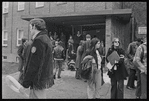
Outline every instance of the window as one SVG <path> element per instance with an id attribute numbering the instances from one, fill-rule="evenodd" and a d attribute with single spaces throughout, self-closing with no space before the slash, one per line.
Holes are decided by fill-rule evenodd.
<path id="1" fill-rule="evenodd" d="M 66 4 L 68 2 L 57 2 L 57 5 Z"/>
<path id="2" fill-rule="evenodd" d="M 9 3 L 10 2 L 3 2 L 3 13 L 8 13 Z"/>
<path id="3" fill-rule="evenodd" d="M 36 2 L 36 8 L 41 7 L 45 6 L 44 5 L 44 2 Z"/>
<path id="4" fill-rule="evenodd" d="M 18 2 L 18 11 L 24 10 L 25 6 L 25 2 Z"/>
<path id="5" fill-rule="evenodd" d="M 2 36 L 2 46 L 7 46 L 8 42 L 8 32 L 7 31 L 3 31 Z"/>
<path id="6" fill-rule="evenodd" d="M 147 27 L 138 27 L 138 34 L 147 34 Z"/>
<path id="7" fill-rule="evenodd" d="M 17 29 L 17 46 L 20 46 L 21 45 L 21 41 L 23 37 L 24 31 L 19 29 Z"/>

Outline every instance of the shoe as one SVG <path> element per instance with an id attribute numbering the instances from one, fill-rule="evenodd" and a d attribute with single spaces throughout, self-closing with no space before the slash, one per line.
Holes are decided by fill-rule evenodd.
<path id="1" fill-rule="evenodd" d="M 131 87 L 134 89 L 136 89 L 136 87 Z"/>
<path id="2" fill-rule="evenodd" d="M 136 99 L 140 99 L 140 97 L 136 97 Z"/>
<path id="3" fill-rule="evenodd" d="M 87 80 L 83 81 L 86 82 L 87 82 Z"/>
<path id="4" fill-rule="evenodd" d="M 126 87 L 127 89 L 131 90 L 135 89 L 134 88 L 127 86 Z"/>
<path id="5" fill-rule="evenodd" d="M 59 75 L 58 78 L 61 78 Z"/>
<path id="6" fill-rule="evenodd" d="M 54 74 L 53 78 L 56 79 L 55 75 Z"/>

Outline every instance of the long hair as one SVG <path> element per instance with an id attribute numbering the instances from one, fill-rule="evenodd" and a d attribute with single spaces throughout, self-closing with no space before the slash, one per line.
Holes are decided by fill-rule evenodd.
<path id="1" fill-rule="evenodd" d="M 115 37 L 114 39 L 113 37 L 111 48 L 114 49 L 114 43 L 117 38 L 119 41 L 119 38 Z M 119 46 L 116 48 L 120 48 L 120 40 L 119 42 Z"/>
<path id="2" fill-rule="evenodd" d="M 97 43 L 97 42 L 101 41 L 97 38 L 93 38 L 91 41 L 89 51 L 88 49 L 87 54 L 93 56 L 95 60 L 97 65 L 98 65 L 98 63 L 96 51 L 95 47 Z"/>

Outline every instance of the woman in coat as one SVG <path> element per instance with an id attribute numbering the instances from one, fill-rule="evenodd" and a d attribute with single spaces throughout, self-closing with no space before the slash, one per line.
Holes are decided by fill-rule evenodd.
<path id="1" fill-rule="evenodd" d="M 81 77 L 80 78 L 81 66 L 81 58 L 83 51 L 82 44 L 83 46 L 84 41 L 82 39 L 79 44 L 79 48 L 78 46 L 77 51 L 76 64 L 76 68 L 77 68 L 75 77 L 76 79 L 80 79 Z"/>
<path id="2" fill-rule="evenodd" d="M 113 68 L 112 69 L 108 71 L 108 74 L 111 80 L 111 99 L 123 99 L 124 95 L 124 79 L 127 79 L 125 78 L 129 75 L 128 74 L 125 67 L 124 62 L 124 56 L 125 54 L 123 49 L 119 47 L 120 45 L 119 39 L 118 38 L 114 38 L 112 42 L 112 47 L 110 48 L 109 49 L 107 53 L 106 59 L 107 63 L 109 62 L 107 58 L 113 51 L 116 51 L 120 57 L 120 60 L 114 64 Z"/>
<path id="3" fill-rule="evenodd" d="M 92 67 L 91 72 L 89 80 L 87 80 L 88 85 L 87 88 L 87 94 L 89 99 L 93 99 L 100 98 L 100 97 L 99 93 L 102 81 L 101 76 L 101 62 L 102 60 L 98 50 L 97 50 L 100 46 L 100 40 L 98 38 L 94 38 L 91 40 L 91 44 L 89 52 L 87 52 L 86 56 L 89 55 L 90 55 L 94 58 L 92 58 L 91 67 L 91 69 Z"/>

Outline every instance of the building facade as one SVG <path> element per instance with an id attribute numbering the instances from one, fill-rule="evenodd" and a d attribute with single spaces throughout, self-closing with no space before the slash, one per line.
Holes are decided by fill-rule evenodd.
<path id="1" fill-rule="evenodd" d="M 120 38 L 121 46 L 125 49 L 126 49 L 128 45 L 132 40 L 134 35 L 132 27 L 132 10 L 130 9 L 123 9 L 123 2 L 3 2 L 2 26 L 2 32 L 3 30 L 2 39 L 2 59 L 3 61 L 14 62 L 18 62 L 17 57 L 18 57 L 17 52 L 19 44 L 20 45 L 22 37 L 26 37 L 29 41 L 31 37 L 29 30 L 29 20 L 38 17 L 36 18 L 41 18 L 45 20 L 47 25 L 47 28 L 48 32 L 54 33 L 55 32 L 59 34 L 57 35 L 61 35 L 61 32 L 65 33 L 67 41 L 68 39 L 70 34 L 74 36 L 75 37 L 78 31 L 84 36 L 89 33 L 92 37 L 97 36 L 100 40 L 104 41 L 106 50 L 111 46 L 111 40 L 115 37 L 116 37 Z"/>

